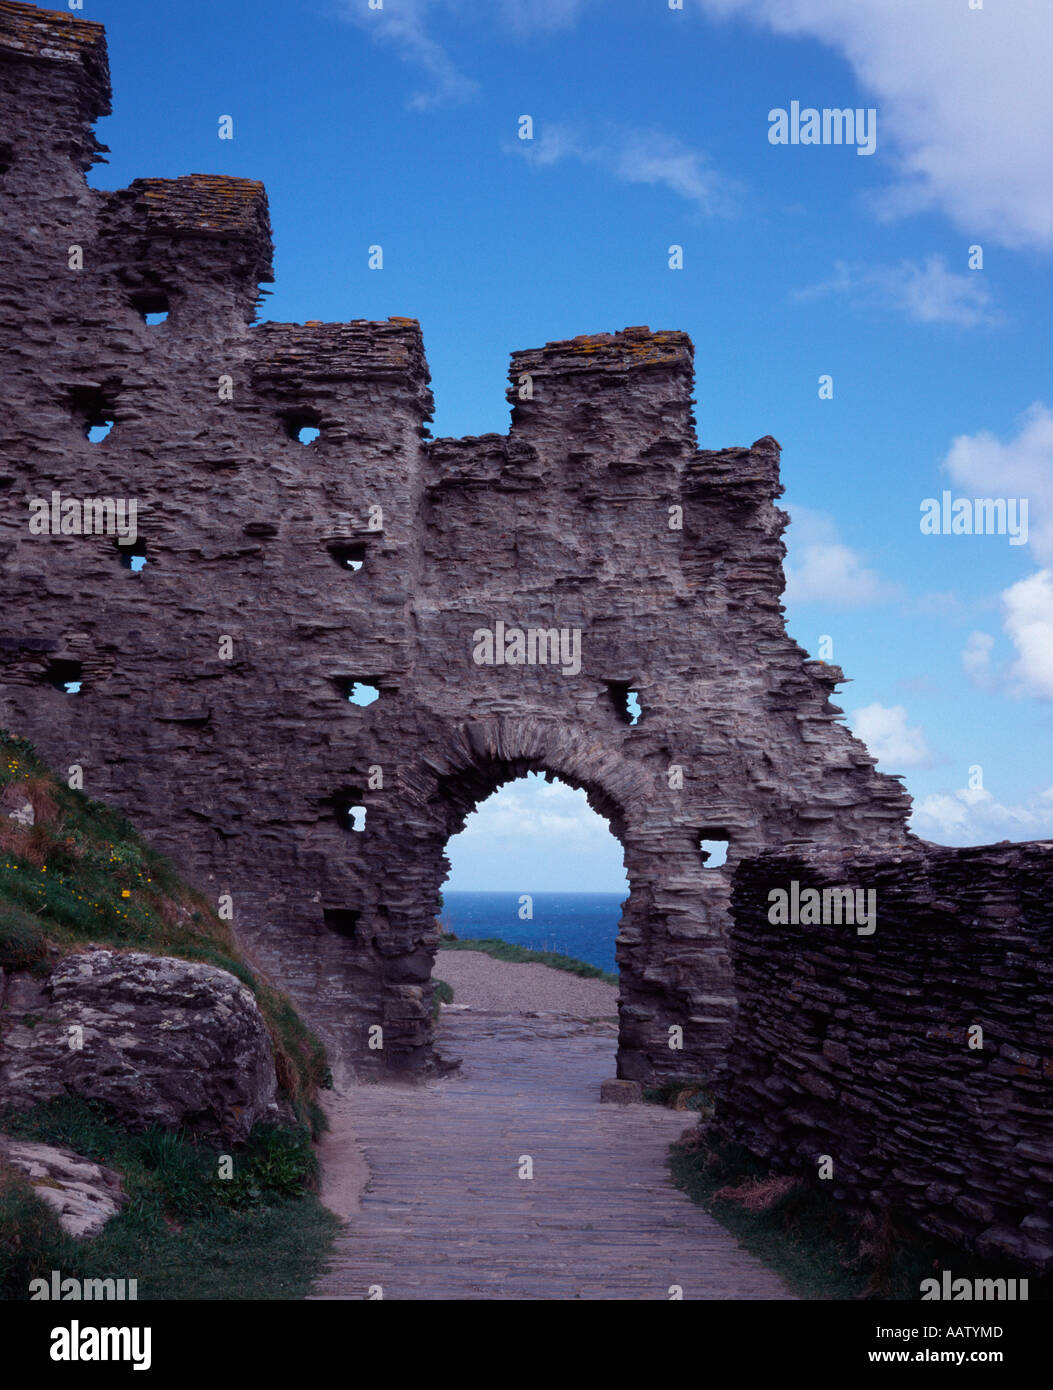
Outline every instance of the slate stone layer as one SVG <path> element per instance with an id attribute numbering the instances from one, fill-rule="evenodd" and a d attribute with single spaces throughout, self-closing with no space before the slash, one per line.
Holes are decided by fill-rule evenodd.
<path id="1" fill-rule="evenodd" d="M 740 865 L 735 878 L 731 943 L 739 1010 L 716 1117 L 717 1128 L 785 1171 L 797 1171 L 823 1189 L 861 1208 L 895 1208 L 929 1230 L 985 1256 L 1015 1259 L 1044 1270 L 1053 1269 L 1053 841 L 956 849 L 927 845 L 893 856 L 828 852 L 761 856 Z M 847 925 L 772 925 L 770 894 L 793 883 L 821 890 L 842 886 L 876 893 L 876 929 L 868 936 Z M 833 1159 L 833 1178 L 818 1180 L 820 1156 Z"/>

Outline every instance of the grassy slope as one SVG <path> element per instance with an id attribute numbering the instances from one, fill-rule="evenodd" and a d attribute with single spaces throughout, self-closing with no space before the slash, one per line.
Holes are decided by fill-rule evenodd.
<path id="1" fill-rule="evenodd" d="M 514 963 L 527 963 L 544 965 L 583 977 L 599 979 L 605 983 L 617 986 L 619 982 L 618 976 L 604 971 L 598 967 L 571 957 L 550 951 L 536 950 L 512 944 L 499 939 L 482 939 L 460 938 L 451 934 L 443 934 L 440 944 L 440 950 L 462 950 L 481 951 L 498 960 Z"/>
<path id="2" fill-rule="evenodd" d="M 315 1176 L 310 1139 L 325 1124 L 315 1098 L 329 1077 L 324 1051 L 284 996 L 257 978 L 240 957 L 228 924 L 220 920 L 206 900 L 186 886 L 167 862 L 143 843 L 126 819 L 57 781 L 26 742 L 0 730 L 0 967 L 46 972 L 61 955 L 93 943 L 211 963 L 233 973 L 253 991 L 273 1041 L 279 1084 L 300 1124 L 290 1127 L 258 1126 L 246 1145 L 233 1149 L 234 1179 L 217 1179 L 217 1152 L 180 1135 L 127 1135 L 89 1104 L 66 1101 L 0 1117 L 0 1130 L 65 1145 L 122 1171 L 131 1200 L 94 1242 L 74 1242 L 63 1236 L 53 1215 L 17 1174 L 0 1173 L 0 1297 L 25 1298 L 30 1271 L 140 1278 L 139 1297 L 302 1297 L 336 1222 L 309 1192 Z M 8 816 L 25 799 L 34 806 L 35 824 L 25 827 Z"/>

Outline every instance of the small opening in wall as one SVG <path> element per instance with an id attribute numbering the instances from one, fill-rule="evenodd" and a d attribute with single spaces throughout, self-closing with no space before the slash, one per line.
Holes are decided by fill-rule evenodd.
<path id="1" fill-rule="evenodd" d="M 323 909 L 324 921 L 326 926 L 338 934 L 347 938 L 354 938 L 361 914 L 358 910 L 344 909 Z"/>
<path id="2" fill-rule="evenodd" d="M 80 693 L 83 685 L 83 669 L 81 661 L 66 659 L 54 659 L 49 664 L 45 674 L 48 681 L 53 687 L 65 693 L 72 694 Z"/>
<path id="3" fill-rule="evenodd" d="M 70 396 L 72 412 L 84 435 L 90 442 L 97 443 L 109 436 L 115 422 L 116 388 L 92 386 L 74 388 Z"/>
<path id="4" fill-rule="evenodd" d="M 317 413 L 312 411 L 291 412 L 284 416 L 284 426 L 288 437 L 304 445 L 309 445 L 320 437 L 320 419 Z"/>
<path id="5" fill-rule="evenodd" d="M 642 711 L 639 698 L 639 692 L 625 683 L 607 682 L 612 702 L 619 717 L 626 724 L 635 725 L 641 716 Z"/>
<path id="6" fill-rule="evenodd" d="M 726 864 L 730 843 L 725 830 L 714 828 L 708 828 L 701 831 L 700 848 L 704 869 L 709 870 L 720 868 Z"/>
<path id="7" fill-rule="evenodd" d="M 376 685 L 350 678 L 341 678 L 338 683 L 345 699 L 356 706 L 369 706 L 379 698 L 380 691 Z"/>
<path id="8" fill-rule="evenodd" d="M 6 144 L 0 144 L 0 177 L 3 177 L 9 170 L 13 161 L 13 146 Z"/>
<path id="9" fill-rule="evenodd" d="M 132 301 L 133 305 L 147 324 L 151 326 L 162 323 L 167 320 L 170 310 L 169 296 L 165 292 L 155 291 L 134 295 Z"/>
<path id="10" fill-rule="evenodd" d="M 340 568 L 356 572 L 362 569 L 366 554 L 366 547 L 364 543 L 349 543 L 339 542 L 329 545 L 329 552 Z"/>
<path id="11" fill-rule="evenodd" d="M 138 539 L 130 545 L 117 545 L 118 554 L 121 565 L 135 573 L 141 572 L 147 564 L 146 546 L 144 540 Z"/>
<path id="12" fill-rule="evenodd" d="M 366 809 L 362 791 L 359 787 L 345 786 L 335 793 L 330 802 L 337 822 L 343 830 L 350 832 L 361 832 L 365 829 L 366 817 Z"/>

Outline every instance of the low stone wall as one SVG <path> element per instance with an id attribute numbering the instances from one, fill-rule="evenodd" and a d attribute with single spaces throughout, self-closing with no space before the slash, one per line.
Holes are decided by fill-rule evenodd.
<path id="1" fill-rule="evenodd" d="M 927 1229 L 985 1257 L 1007 1257 L 1044 1270 L 1053 1267 L 1053 1056 L 1053 841 L 951 849 L 915 842 L 897 856 L 842 853 L 770 854 L 744 861 L 734 877 L 731 945 L 740 1012 L 716 1111 L 715 1127 L 784 1171 L 807 1173 L 834 1196 L 860 1207 L 897 1209 Z M 864 919 L 837 924 L 836 905 L 828 894 L 825 925 L 806 890 L 857 889 Z M 830 1179 L 821 1180 L 822 1155 L 833 1161 Z"/>

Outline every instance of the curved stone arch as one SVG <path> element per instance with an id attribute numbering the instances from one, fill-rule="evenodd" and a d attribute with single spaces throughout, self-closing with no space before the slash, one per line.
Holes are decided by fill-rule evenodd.
<path id="1" fill-rule="evenodd" d="M 450 867 L 445 853 L 449 839 L 463 829 L 467 816 L 499 788 L 531 772 L 542 772 L 584 792 L 591 808 L 603 818 L 622 847 L 629 887 L 621 918 L 617 951 L 621 973 L 618 1075 L 647 1080 L 698 1073 L 711 1050 L 691 1001 L 690 984 L 698 988 L 700 963 L 706 971 L 705 988 L 715 1000 L 725 983 L 716 966 L 713 940 L 698 946 L 699 933 L 715 934 L 722 949 L 723 930 L 699 907 L 706 897 L 726 900 L 726 879 L 708 876 L 697 850 L 694 818 L 687 813 L 674 822 L 663 816 L 659 830 L 650 825 L 649 809 L 660 803 L 652 770 L 640 755 L 604 741 L 595 730 L 567 720 L 508 717 L 464 722 L 449 729 L 400 769 L 399 835 L 412 837 L 411 886 L 380 908 L 369 931 L 383 960 L 385 1050 L 391 1064 L 405 1071 L 429 1070 L 432 1064 L 431 971 L 439 939 L 436 917 L 439 890 Z M 677 915 L 696 924 L 671 949 L 667 922 Z M 671 1030 L 680 1028 L 687 1036 L 684 1048 L 670 1046 Z M 722 1037 L 728 1018 L 713 1019 Z M 678 882 L 668 882 L 670 866 L 679 872 Z"/>

